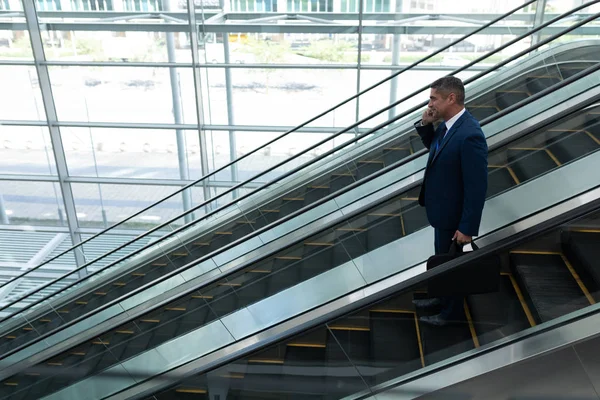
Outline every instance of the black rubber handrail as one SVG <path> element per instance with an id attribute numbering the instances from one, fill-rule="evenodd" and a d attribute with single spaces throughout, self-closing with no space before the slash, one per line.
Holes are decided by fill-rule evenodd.
<path id="1" fill-rule="evenodd" d="M 390 124 L 423 107 L 427 101 L 397 116 L 358 136 L 354 140 L 344 143 L 314 159 L 311 163 L 297 167 L 260 187 L 223 206 L 204 215 L 201 219 L 206 218 L 255 193 L 283 179 L 296 173 L 312 163 L 324 158 Z M 403 98 L 330 137 L 306 149 L 302 152 L 260 173 L 256 176 L 229 189 L 229 191 L 235 190 L 259 176 L 263 175 L 314 148 L 329 140 L 348 131 L 379 114 L 390 109 L 420 93 L 429 87 L 425 86 L 410 95 Z M 533 50 L 538 48 L 559 37 L 597 18 L 596 16 L 592 16 L 550 37 L 496 65 L 464 81 L 467 84 L 496 70 Z M 451 75 L 462 71 L 495 53 L 500 51 L 507 47 L 571 14 L 600 1 L 596 0 L 575 8 L 537 27 L 464 66 L 452 72 Z M 103 269 L 94 272 L 35 302 L 31 303 L 14 313 L 0 319 L 2 322 L 68 289 L 122 261 L 154 245 L 158 242 L 153 242 L 133 252 L 110 264 Z M 4 306 L 0 307 L 0 311 L 5 309 L 61 280 L 63 276 L 37 288 L 33 291 L 26 294 L 22 297 Z M 162 237 L 161 240 L 172 236 L 198 222 L 194 221 L 177 229 Z M 86 267 L 86 264 L 70 272 L 64 276 L 70 275 Z M 205 204 L 201 204 L 186 212 L 189 213 Z M 214 197 L 211 201 L 218 198 L 226 193 Z M 180 219 L 181 215 L 175 219 Z"/>
<path id="2" fill-rule="evenodd" d="M 505 18 L 526 6 L 536 2 L 536 0 L 529 0 L 516 8 L 451 43 L 398 71 L 386 78 L 343 101 L 292 129 L 269 141 L 257 148 L 187 185 L 182 187 L 169 195 L 142 209 L 111 226 L 97 233 L 53 257 L 15 277 L 1 285 L 0 288 L 20 278 L 37 269 L 82 246 L 86 243 L 132 219 L 185 190 L 195 186 L 212 176 L 226 169 L 263 149 L 278 140 L 300 129 L 342 106 L 347 104 L 358 97 L 366 93 L 437 55 Z M 121 249 L 137 240 L 150 234 L 166 226 L 172 222 L 215 200 L 218 197 L 214 197 L 193 209 L 188 210 L 176 217 L 142 234 L 128 242 L 83 265 L 88 266 Z M 230 189 L 226 194 L 233 190 Z"/>
<path id="3" fill-rule="evenodd" d="M 196 261 L 171 272 L 156 280 L 134 290 L 121 298 L 113 300 L 95 309 L 90 313 L 80 316 L 57 328 L 40 336 L 33 341 L 22 345 L 0 356 L 0 360 L 10 356 L 34 344 L 83 320 L 149 288 L 154 285 L 182 272 L 187 269 L 213 256 L 221 250 L 220 249 Z M 481 121 L 481 125 L 484 126 L 512 112 L 595 72 L 600 70 L 600 62 L 592 66 L 507 108 Z M 176 297 L 183 297 L 204 287 L 224 279 L 246 268 L 250 265 L 272 256 L 281 249 L 274 249 L 258 258 L 242 264 L 224 273 L 178 293 Z M 349 185 L 337 192 L 329 195 L 281 219 L 284 222 L 293 218 L 328 201 L 332 198 L 345 193 L 361 185 L 364 180 L 360 180 Z M 400 160 L 370 175 L 367 179 L 372 180 L 424 155 L 428 151 L 424 149 L 406 158 Z M 124 324 L 137 318 L 141 315 L 157 309 L 174 300 L 170 298 L 161 301 L 137 313 L 132 313 L 129 320 L 119 324 Z M 348 219 L 360 214 L 373 207 L 370 203 L 344 216 Z M 280 221 L 276 221 L 271 224 L 253 232 L 252 236 L 257 235 L 277 225 Z M 285 245 L 290 247 L 301 243 L 305 238 L 303 237 Z M 378 200 L 380 203 L 392 197 L 397 196 L 397 192 Z M 403 191 L 412 189 L 420 183 L 415 181 L 409 188 L 403 188 Z M 241 238 L 226 247 L 231 247 L 245 239 Z M 504 144 L 496 144 L 491 150 L 504 146 Z M 322 229 L 328 229 L 332 225 L 340 222 L 335 222 Z M 596 15 L 600 18 L 600 12 Z M 94 332 L 94 336 L 100 333 Z"/>

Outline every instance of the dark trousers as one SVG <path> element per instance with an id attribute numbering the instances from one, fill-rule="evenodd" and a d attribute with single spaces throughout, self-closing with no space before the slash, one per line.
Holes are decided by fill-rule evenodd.
<path id="1" fill-rule="evenodd" d="M 464 299 L 462 296 L 446 296 L 440 298 L 442 306 L 440 314 L 443 319 L 450 320 L 454 320 L 461 319 L 463 315 L 462 310 Z M 435 229 L 435 238 L 434 243 L 436 255 L 448 253 L 456 230 L 449 230 Z"/>

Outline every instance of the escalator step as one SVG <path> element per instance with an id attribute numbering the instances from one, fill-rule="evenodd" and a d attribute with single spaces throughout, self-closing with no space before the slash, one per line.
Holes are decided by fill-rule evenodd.
<path id="1" fill-rule="evenodd" d="M 520 331 L 529 327 L 530 325 L 522 304 L 520 302 L 509 275 L 503 275 L 500 282 L 500 291 L 493 293 L 481 294 L 468 296 L 467 300 L 475 330 L 481 345 L 487 344 Z"/>
<path id="2" fill-rule="evenodd" d="M 299 210 L 304 207 L 305 202 L 304 195 L 300 197 L 292 196 L 283 198 L 281 203 L 280 208 L 279 218 L 282 218 L 295 212 Z"/>
<path id="3" fill-rule="evenodd" d="M 401 213 L 398 211 L 394 213 L 377 213 L 369 214 L 368 217 L 369 225 L 367 233 L 367 240 L 368 250 L 371 251 L 403 237 L 403 226 L 401 217 Z"/>
<path id="4" fill-rule="evenodd" d="M 569 162 L 587 154 L 599 148 L 600 147 L 591 136 L 586 133 L 581 131 L 573 132 L 564 131 L 551 131 L 547 133 L 550 135 L 548 141 L 550 145 L 548 148 L 562 164 Z"/>
<path id="5" fill-rule="evenodd" d="M 310 186 L 306 189 L 304 205 L 308 205 L 322 199 L 330 194 L 330 190 L 329 186 L 316 185 L 314 186 Z"/>
<path id="6" fill-rule="evenodd" d="M 508 161 L 510 166 L 521 183 L 534 178 L 557 167 L 556 163 L 546 151 L 534 149 L 508 149 L 507 154 Z"/>
<path id="7" fill-rule="evenodd" d="M 441 327 L 428 325 L 419 321 L 419 327 L 425 358 L 425 365 L 429 365 L 468 351 L 474 348 L 474 344 L 470 329 L 465 317 L 463 307 L 460 308 L 463 315 L 459 320 L 447 325 Z M 417 310 L 417 317 L 432 315 L 439 313 L 439 310 L 435 311 L 431 311 Z M 415 293 L 415 299 L 420 299 L 424 297 Z"/>
<path id="8" fill-rule="evenodd" d="M 311 243 L 305 244 L 304 253 L 301 267 L 300 276 L 302 281 L 310 279 L 332 268 L 333 264 L 333 256 L 334 254 L 333 249 L 334 245 L 326 243 Z"/>
<path id="9" fill-rule="evenodd" d="M 587 66 L 583 65 L 579 66 L 559 66 L 560 71 L 562 76 L 563 76 L 563 79 L 567 79 L 577 74 L 587 68 Z"/>
<path id="10" fill-rule="evenodd" d="M 513 105 L 528 98 L 529 94 L 524 91 L 502 91 L 500 90 L 495 93 L 496 100 L 496 104 L 500 109 L 504 109 Z"/>
<path id="11" fill-rule="evenodd" d="M 384 149 L 383 156 L 384 165 L 387 166 L 391 165 L 410 156 L 411 152 L 409 148 L 395 147 L 391 147 Z"/>
<path id="12" fill-rule="evenodd" d="M 330 193 L 334 193 L 348 186 L 355 182 L 355 176 L 349 172 L 342 174 L 333 174 L 330 179 Z"/>
<path id="13" fill-rule="evenodd" d="M 560 82 L 560 78 L 557 76 L 530 76 L 526 78 L 527 85 L 527 89 L 531 92 L 529 93 L 535 94 L 544 90 Z"/>
<path id="14" fill-rule="evenodd" d="M 469 111 L 473 116 L 476 120 L 481 121 L 489 117 L 494 115 L 499 111 L 496 106 L 488 106 L 482 105 L 484 106 L 469 106 L 468 109 Z"/>
<path id="15" fill-rule="evenodd" d="M 600 231 L 589 229 L 582 229 L 579 231 L 563 232 L 561 236 L 563 248 L 567 257 L 571 262 L 576 271 L 596 301 L 600 301 L 600 265 L 597 260 L 600 260 Z"/>
<path id="16" fill-rule="evenodd" d="M 426 213 L 425 208 L 420 206 L 418 202 L 418 192 L 409 193 L 401 199 L 402 213 L 402 218 L 404 233 L 405 235 L 409 235 L 429 225 Z"/>
<path id="17" fill-rule="evenodd" d="M 488 188 L 486 198 L 488 198 L 509 189 L 517 184 L 515 180 L 511 174 L 509 169 L 505 167 L 488 167 Z"/>
<path id="18" fill-rule="evenodd" d="M 418 135 L 411 135 L 409 140 L 410 142 L 410 146 L 412 149 L 413 153 L 415 153 L 425 148 L 424 143 L 423 145 L 422 141 Z"/>
<path id="19" fill-rule="evenodd" d="M 357 166 L 357 180 L 363 179 L 382 169 L 384 166 L 384 162 L 381 157 L 370 160 L 358 161 Z"/>
<path id="20" fill-rule="evenodd" d="M 590 305 L 583 292 L 572 275 L 560 254 L 533 254 L 511 253 L 510 258 L 512 271 L 520 286 L 524 296 L 537 323 L 546 322 Z"/>

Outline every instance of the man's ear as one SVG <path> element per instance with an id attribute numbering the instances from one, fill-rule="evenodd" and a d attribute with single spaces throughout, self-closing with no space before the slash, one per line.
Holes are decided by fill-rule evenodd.
<path id="1" fill-rule="evenodd" d="M 456 103 L 456 94 L 454 93 L 450 93 L 449 92 L 448 97 L 449 102 L 453 104 Z"/>

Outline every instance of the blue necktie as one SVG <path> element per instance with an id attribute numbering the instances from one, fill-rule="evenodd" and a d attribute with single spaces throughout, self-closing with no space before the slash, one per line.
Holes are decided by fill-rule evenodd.
<path id="1" fill-rule="evenodd" d="M 447 131 L 447 130 L 445 123 L 441 130 L 441 133 L 439 138 L 436 142 L 436 146 L 435 153 L 434 155 L 438 155 L 437 154 Z"/>

